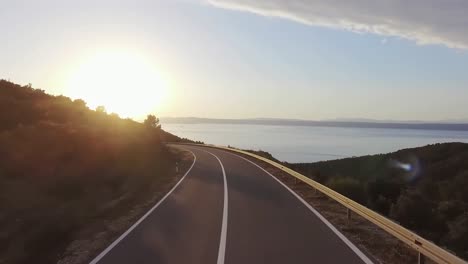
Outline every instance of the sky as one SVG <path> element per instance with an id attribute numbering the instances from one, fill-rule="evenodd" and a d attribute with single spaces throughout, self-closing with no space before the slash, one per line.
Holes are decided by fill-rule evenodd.
<path id="1" fill-rule="evenodd" d="M 188 0 L 80 1 L 26 0 L 8 1 L 0 0 L 0 78 L 43 89 L 52 94 L 62 94 L 75 98 L 82 97 L 93 107 L 102 104 L 110 111 L 138 119 L 150 112 L 163 117 L 252 118 L 264 117 L 321 120 L 341 118 L 364 118 L 384 120 L 468 120 L 468 15 L 468 1 L 462 0 L 290 0 Z"/>

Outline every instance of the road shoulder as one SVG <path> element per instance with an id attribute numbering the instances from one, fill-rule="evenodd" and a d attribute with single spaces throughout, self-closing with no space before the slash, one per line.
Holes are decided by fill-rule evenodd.
<path id="1" fill-rule="evenodd" d="M 168 175 L 166 183 L 161 187 L 154 190 L 154 194 L 147 199 L 139 201 L 132 205 L 122 205 L 118 215 L 110 215 L 101 219 L 90 225 L 80 230 L 74 241 L 68 245 L 65 251 L 57 263 L 60 264 L 80 264 L 89 262 L 128 229 L 160 200 L 176 185 L 193 163 L 195 157 L 188 151 L 176 147 L 169 150 L 177 159 L 178 170 L 174 169 L 173 175 Z"/>

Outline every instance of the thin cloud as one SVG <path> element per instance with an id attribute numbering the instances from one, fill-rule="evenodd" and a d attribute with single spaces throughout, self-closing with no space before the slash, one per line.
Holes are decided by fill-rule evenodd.
<path id="1" fill-rule="evenodd" d="M 398 37 L 411 40 L 421 45 L 433 44 L 444 45 L 450 48 L 463 49 L 468 49 L 468 1 L 463 0 L 338 0 L 215 0 L 205 0 L 210 4 L 217 7 L 245 11 L 265 16 L 283 18 L 314 26 L 343 29 L 358 33 L 370 33 L 385 36 Z"/>

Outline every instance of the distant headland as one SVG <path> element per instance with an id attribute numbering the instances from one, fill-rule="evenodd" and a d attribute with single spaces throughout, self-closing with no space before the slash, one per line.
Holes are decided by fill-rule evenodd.
<path id="1" fill-rule="evenodd" d="M 289 119 L 267 118 L 237 119 L 223 119 L 209 118 L 187 117 L 165 117 L 160 119 L 163 124 L 236 124 L 259 125 L 293 126 L 306 126 L 329 127 L 341 127 L 364 128 L 406 129 L 440 130 L 464 131 L 468 131 L 468 122 L 458 121 L 445 121 L 435 122 L 413 121 L 383 121 L 367 119 L 359 119 L 355 120 L 349 119 L 342 119 L 317 121 L 311 120 Z"/>

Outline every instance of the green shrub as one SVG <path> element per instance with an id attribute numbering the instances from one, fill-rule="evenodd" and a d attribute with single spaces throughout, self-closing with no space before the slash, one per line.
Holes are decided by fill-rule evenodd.
<path id="1" fill-rule="evenodd" d="M 366 191 L 364 186 L 362 183 L 355 179 L 347 177 L 333 177 L 329 179 L 326 185 L 332 189 L 349 198 L 361 204 L 365 204 L 366 200 Z"/>

